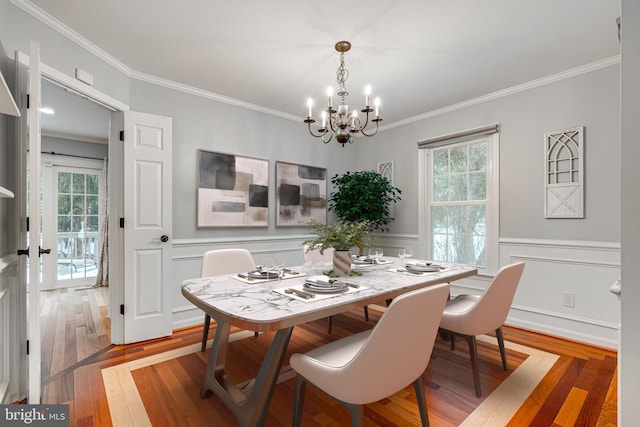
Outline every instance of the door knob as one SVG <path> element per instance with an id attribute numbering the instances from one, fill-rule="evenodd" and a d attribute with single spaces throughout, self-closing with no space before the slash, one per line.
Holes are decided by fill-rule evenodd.
<path id="1" fill-rule="evenodd" d="M 18 249 L 17 251 L 17 255 L 21 256 L 24 255 L 29 256 L 29 248 L 25 248 L 27 249 Z"/>
<path id="2" fill-rule="evenodd" d="M 161 242 L 167 242 L 169 240 L 169 236 L 165 235 L 162 235 L 160 238 Z"/>
<path id="3" fill-rule="evenodd" d="M 42 249 L 40 246 L 39 249 L 39 256 L 41 256 L 43 254 L 49 254 L 51 253 L 51 249 Z"/>

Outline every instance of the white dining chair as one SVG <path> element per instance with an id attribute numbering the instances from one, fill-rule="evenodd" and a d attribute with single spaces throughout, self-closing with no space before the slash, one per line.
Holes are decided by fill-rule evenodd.
<path id="1" fill-rule="evenodd" d="M 502 267 L 496 274 L 492 282 L 481 295 L 459 295 L 447 302 L 440 324 L 440 334 L 451 339 L 451 350 L 455 350 L 455 340 L 456 336 L 466 339 L 468 343 L 476 396 L 481 397 L 481 389 L 476 346 L 476 336 L 490 332 L 495 330 L 504 370 L 508 370 L 508 366 L 502 330 L 502 326 L 507 316 L 524 269 L 524 263 L 520 262 Z"/>
<path id="2" fill-rule="evenodd" d="M 308 245 L 304 244 L 303 248 L 304 262 L 308 268 L 313 269 L 317 267 L 331 269 L 333 268 L 333 262 L 334 248 L 327 248 L 321 254 L 319 247 L 312 248 Z M 333 316 L 328 316 L 328 334 L 332 333 Z M 368 306 L 364 306 L 364 311 L 365 321 L 369 321 L 369 317 Z"/>
<path id="3" fill-rule="evenodd" d="M 201 277 L 206 277 L 227 274 L 244 273 L 250 271 L 255 270 L 256 266 L 251 253 L 245 249 L 221 249 L 204 252 L 202 259 L 201 272 Z M 201 352 L 205 352 L 211 318 L 208 314 L 205 314 Z"/>
<path id="4" fill-rule="evenodd" d="M 352 426 L 362 426 L 364 415 L 363 405 L 380 400 L 394 394 L 413 382 L 423 427 L 429 425 L 424 386 L 422 376 L 429 362 L 443 309 L 449 294 L 449 284 L 440 284 L 405 293 L 395 298 L 373 329 L 342 338 L 303 354 L 297 353 L 291 356 L 290 365 L 297 373 L 293 421 L 292 426 L 300 426 L 304 396 L 307 383 L 311 383 L 346 406 L 351 414 Z"/>

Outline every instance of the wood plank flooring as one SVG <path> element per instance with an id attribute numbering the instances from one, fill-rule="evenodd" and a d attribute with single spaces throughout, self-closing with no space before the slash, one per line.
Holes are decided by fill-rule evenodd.
<path id="1" fill-rule="evenodd" d="M 107 317 L 108 295 L 108 287 L 92 288 L 68 288 L 41 292 L 42 370 L 43 400 L 47 402 L 73 400 L 73 376 L 68 375 L 77 365 L 90 362 L 92 357 L 111 347 L 110 323 Z"/>
<path id="2" fill-rule="evenodd" d="M 105 345 L 99 340 L 103 326 L 95 326 L 97 336 L 82 317 L 96 312 L 90 305 L 101 297 L 88 295 L 73 295 L 73 301 L 81 306 L 64 311 L 57 310 L 53 298 L 42 306 L 48 317 L 57 311 L 56 322 L 48 321 L 43 341 L 51 341 L 47 348 L 52 353 L 42 357 L 50 373 L 45 381 L 43 403 L 69 403 L 72 426 L 161 426 L 235 426 L 234 418 L 216 396 L 200 399 L 199 390 L 209 352 L 198 352 L 202 326 L 175 331 L 172 337 L 124 346 Z M 448 343 L 438 337 L 429 366 L 424 375 L 431 426 L 484 425 L 539 426 L 616 426 L 616 352 L 509 327 L 504 327 L 510 371 L 504 372 L 493 336 L 480 340 L 478 346 L 483 396 L 475 397 L 466 345 L 460 341 L 452 353 Z M 333 334 L 327 334 L 326 319 L 295 327 L 285 360 L 294 352 L 302 352 L 327 342 L 372 327 L 382 312 L 372 309 L 369 322 L 364 321 L 361 309 L 334 317 Z M 419 425 L 419 416 L 412 386 L 393 396 L 365 407 L 365 426 L 404 426 Z M 229 345 L 230 360 L 226 369 L 232 380 L 241 381 L 253 377 L 273 335 L 266 332 L 255 339 L 251 333 Z M 304 407 L 303 426 L 340 426 L 349 424 L 348 410 L 313 387 L 309 387 Z M 277 384 L 265 426 L 289 426 L 291 420 L 295 379 L 289 379 Z M 531 389 L 513 409 L 507 407 L 517 399 L 518 391 L 530 385 Z M 540 381 L 532 378 L 541 371 Z M 504 413 L 510 414 L 505 420 L 499 417 Z M 98 351 L 85 357 L 92 349 Z M 71 357 L 74 348 L 78 353 Z"/>

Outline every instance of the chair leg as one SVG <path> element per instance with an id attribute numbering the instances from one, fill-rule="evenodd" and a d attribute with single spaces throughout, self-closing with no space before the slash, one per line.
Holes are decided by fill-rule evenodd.
<path id="1" fill-rule="evenodd" d="M 259 332 L 257 331 L 254 332 L 254 337 L 258 338 L 257 337 L 259 336 Z"/>
<path id="2" fill-rule="evenodd" d="M 299 427 L 301 424 L 302 410 L 307 381 L 299 375 L 297 377 L 295 392 L 294 410 L 292 423 L 292 427 Z"/>
<path id="3" fill-rule="evenodd" d="M 508 365 L 506 353 L 504 343 L 503 333 L 501 327 L 499 327 L 499 328 L 495 330 L 501 356 L 504 370 L 507 371 L 508 369 Z"/>
<path id="4" fill-rule="evenodd" d="M 329 316 L 328 319 L 328 334 L 331 334 L 332 332 L 332 316 Z"/>
<path id="5" fill-rule="evenodd" d="M 352 427 L 363 427 L 364 423 L 364 405 L 345 403 L 347 402 L 342 402 L 349 410 L 351 414 L 351 423 Z"/>
<path id="6" fill-rule="evenodd" d="M 421 419 L 421 423 L 423 427 L 428 427 L 429 425 L 428 413 L 425 394 L 424 387 L 424 381 L 421 375 L 414 382 L 414 386 L 420 415 Z"/>
<path id="7" fill-rule="evenodd" d="M 481 397 L 481 392 L 480 379 L 478 365 L 477 355 L 476 340 L 475 336 L 465 336 L 468 342 L 472 368 L 473 377 L 474 381 L 475 391 L 477 397 Z"/>
<path id="8" fill-rule="evenodd" d="M 368 306 L 364 306 L 364 313 L 365 321 L 369 322 L 369 315 Z"/>
<path id="9" fill-rule="evenodd" d="M 205 314 L 203 332 L 202 344 L 201 349 L 202 352 L 205 352 L 208 338 L 208 334 L 210 325 L 211 317 L 207 314 Z"/>

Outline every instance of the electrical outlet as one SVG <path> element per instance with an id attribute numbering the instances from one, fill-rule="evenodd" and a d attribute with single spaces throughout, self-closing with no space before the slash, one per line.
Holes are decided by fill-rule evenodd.
<path id="1" fill-rule="evenodd" d="M 569 292 L 562 292 L 562 305 L 566 307 L 569 307 L 574 308 L 575 306 L 575 293 Z"/>

